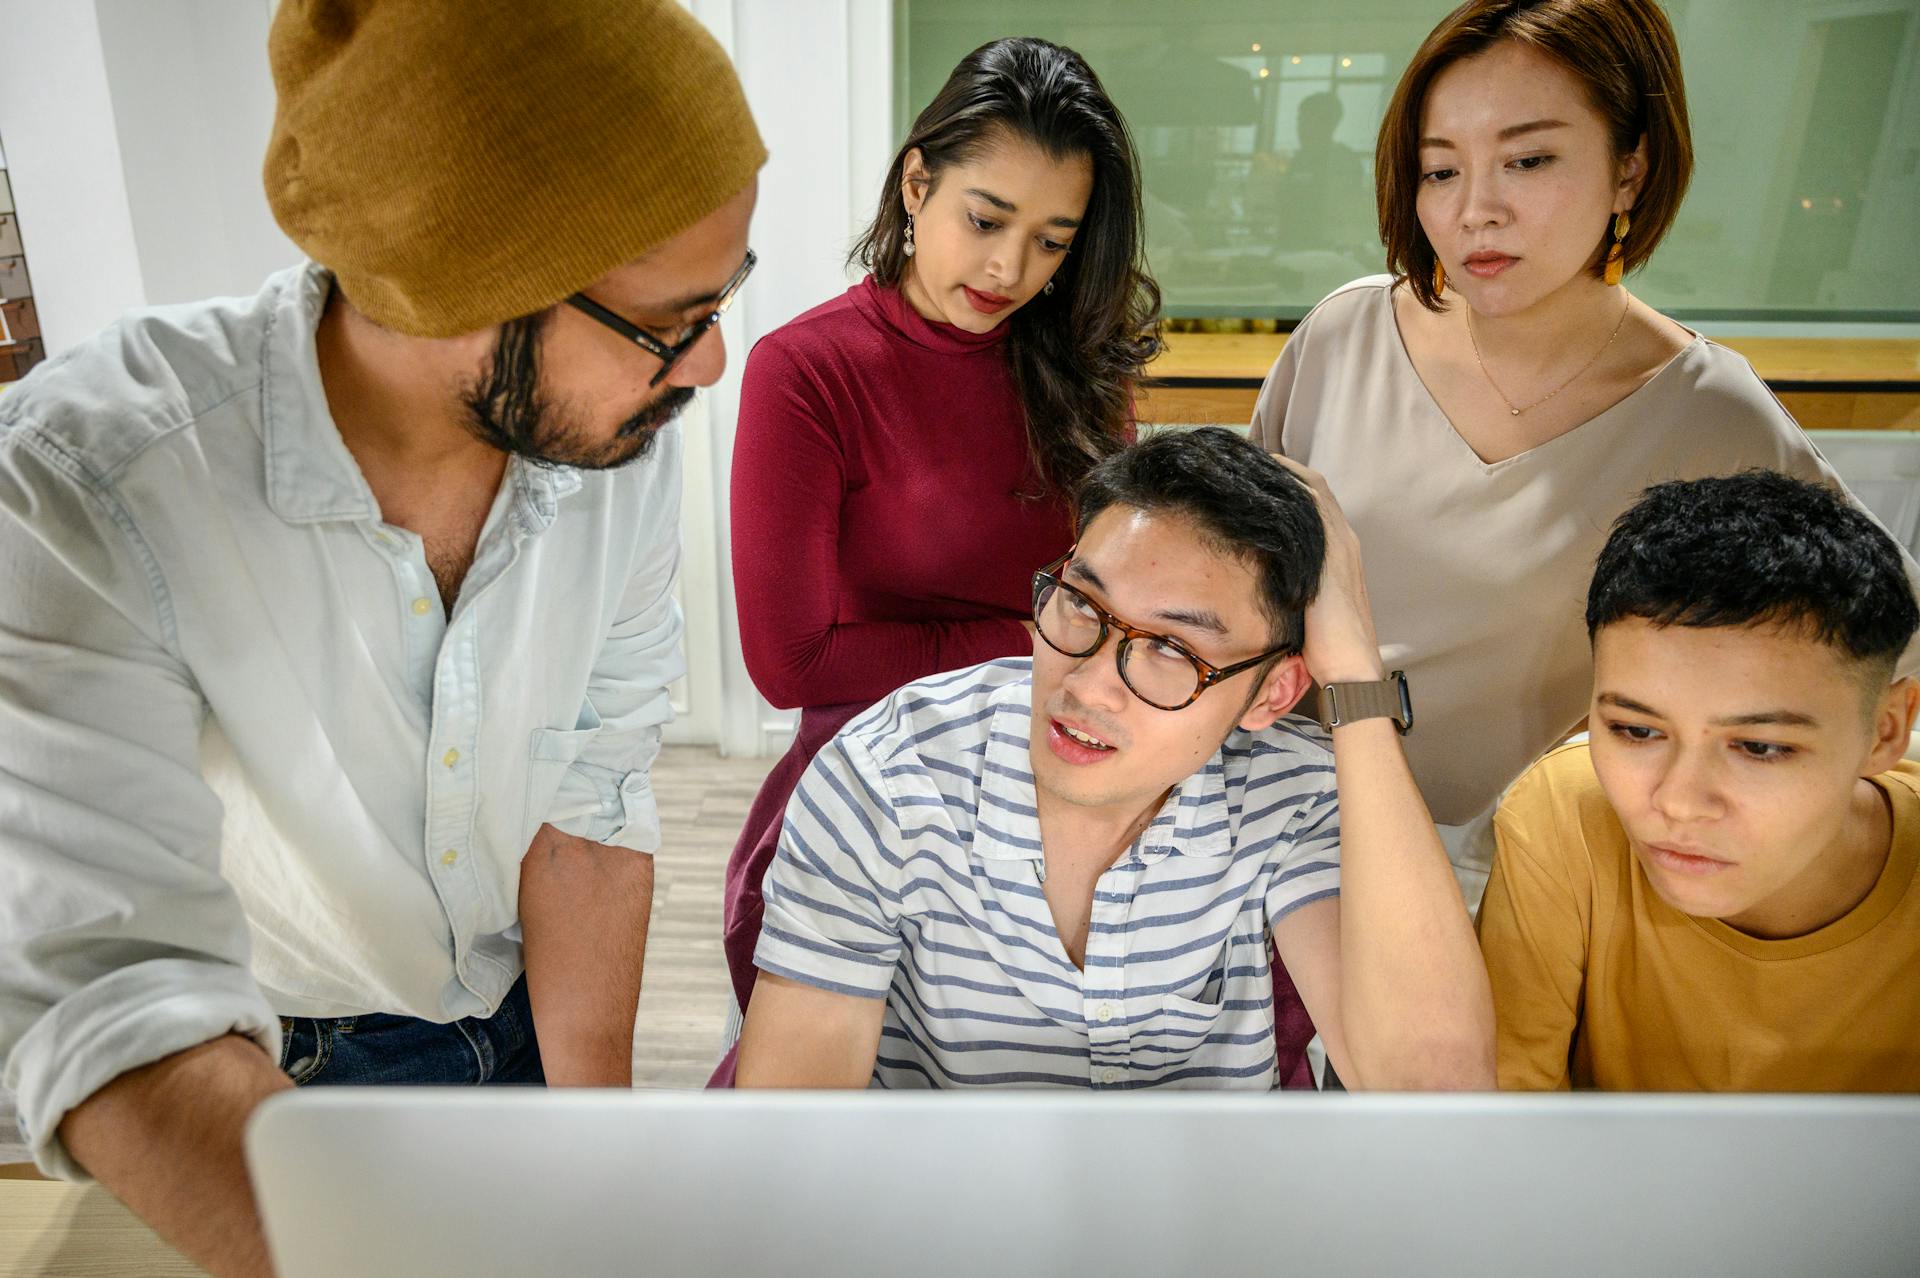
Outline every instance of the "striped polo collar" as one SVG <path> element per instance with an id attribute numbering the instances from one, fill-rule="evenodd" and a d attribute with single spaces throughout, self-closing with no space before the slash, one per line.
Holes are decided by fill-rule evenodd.
<path id="1" fill-rule="evenodd" d="M 983 859 L 1041 861 L 1043 852 L 1030 754 L 1032 686 L 1030 675 L 997 688 L 990 697 L 977 799 L 973 851 Z M 1204 765 L 1177 785 L 1133 847 L 1150 861 L 1172 854 L 1190 858 L 1231 856 L 1233 824 L 1222 751 L 1217 749 Z"/>

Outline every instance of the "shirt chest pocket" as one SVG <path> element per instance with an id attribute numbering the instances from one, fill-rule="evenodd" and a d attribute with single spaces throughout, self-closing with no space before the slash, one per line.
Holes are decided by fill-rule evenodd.
<path id="1" fill-rule="evenodd" d="M 570 788 L 567 795 L 561 794 L 569 770 L 602 727 L 598 714 L 588 705 L 583 707 L 577 725 L 572 729 L 539 728 L 531 732 L 528 764 L 525 813 L 530 835 L 542 823 L 561 820 L 595 811 L 599 805 L 599 797 L 594 787 L 584 784 Z"/>
<path id="2" fill-rule="evenodd" d="M 1209 1003 L 1172 995 L 1163 996 L 1158 1015 L 1136 1032 L 1135 1054 L 1144 1053 L 1156 1067 L 1172 1067 L 1187 1064 L 1222 1025 L 1225 1004 L 1221 1002 Z"/>

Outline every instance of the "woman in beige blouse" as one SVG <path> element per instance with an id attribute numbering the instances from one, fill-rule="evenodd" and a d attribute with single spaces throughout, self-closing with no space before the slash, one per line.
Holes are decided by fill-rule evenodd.
<path id="1" fill-rule="evenodd" d="M 1407 670 L 1417 719 L 1406 745 L 1417 778 L 1448 839 L 1470 906 L 1477 907 L 1493 851 L 1484 818 L 1501 792 L 1534 758 L 1581 723 L 1590 688 L 1590 655 L 1582 618 L 1585 587 L 1610 524 L 1650 483 L 1765 466 L 1840 487 L 1840 482 L 1742 357 L 1673 322 L 1633 296 L 1619 276 L 1645 263 L 1674 218 L 1693 164 L 1678 51 L 1669 24 L 1653 0 L 1587 0 L 1534 7 L 1474 0 L 1447 17 L 1414 55 L 1384 119 L 1375 157 L 1381 226 L 1392 274 L 1358 280 L 1331 294 L 1300 324 L 1261 390 L 1254 438 L 1325 476 L 1361 539 L 1387 667 Z"/>

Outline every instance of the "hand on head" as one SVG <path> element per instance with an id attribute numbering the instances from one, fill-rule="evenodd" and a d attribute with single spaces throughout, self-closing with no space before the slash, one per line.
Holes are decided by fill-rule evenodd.
<path id="1" fill-rule="evenodd" d="M 1306 610 L 1304 659 L 1316 683 L 1373 681 L 1384 677 L 1366 584 L 1359 541 L 1324 476 L 1280 454 L 1272 456 L 1311 491 L 1325 527 L 1326 551 L 1319 592 Z"/>

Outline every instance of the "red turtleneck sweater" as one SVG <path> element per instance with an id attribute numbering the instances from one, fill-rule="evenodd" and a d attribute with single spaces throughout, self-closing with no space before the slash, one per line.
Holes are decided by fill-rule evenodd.
<path id="1" fill-rule="evenodd" d="M 794 746 L 767 778 L 727 868 L 726 954 L 742 1008 L 752 987 L 761 912 L 760 884 L 774 852 L 786 802 L 813 754 L 852 716 L 906 683 L 934 673 L 1033 650 L 1022 620 L 1030 615 L 1030 576 L 1071 545 L 1069 507 L 1058 493 L 1033 500 L 1024 419 L 1004 353 L 1005 324 L 982 336 L 919 317 L 897 292 L 866 280 L 761 339 L 746 361 L 732 473 L 732 560 L 745 659 L 757 687 L 773 705 L 803 708 Z"/>
<path id="2" fill-rule="evenodd" d="M 761 339 L 746 362 L 732 475 L 732 553 L 745 659 L 758 689 L 777 707 L 870 704 L 911 680 L 1031 648 L 1020 619 L 1029 615 L 1030 574 L 1070 545 L 1067 506 L 1057 498 L 1024 501 L 1017 493 L 1032 489 L 1023 416 L 1004 355 L 1005 323 L 984 336 L 922 319 L 901 296 L 868 280 Z"/>

